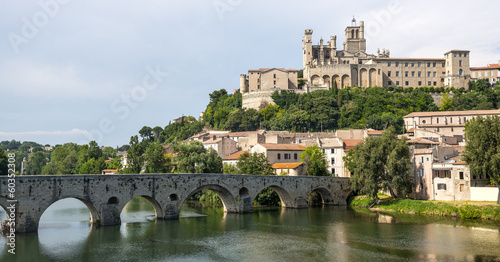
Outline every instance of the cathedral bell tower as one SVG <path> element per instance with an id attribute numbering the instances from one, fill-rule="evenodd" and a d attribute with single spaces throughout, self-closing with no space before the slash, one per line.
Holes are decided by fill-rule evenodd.
<path id="1" fill-rule="evenodd" d="M 365 53 L 366 51 L 366 40 L 364 37 L 364 22 L 360 21 L 359 25 L 357 25 L 356 20 L 353 16 L 353 18 L 351 22 L 351 26 L 348 26 L 345 30 L 346 38 L 346 42 L 344 42 L 344 50 L 346 51 L 355 53 L 360 51 Z"/>

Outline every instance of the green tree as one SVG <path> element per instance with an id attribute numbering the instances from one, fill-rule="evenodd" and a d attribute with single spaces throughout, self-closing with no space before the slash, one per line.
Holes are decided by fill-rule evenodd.
<path id="1" fill-rule="evenodd" d="M 50 157 L 50 162 L 42 168 L 42 174 L 47 174 L 51 175 L 56 174 L 78 174 L 80 167 L 76 167 L 79 163 L 79 153 L 82 147 L 74 143 L 67 143 L 63 145 L 56 145 L 56 146 Z"/>
<path id="2" fill-rule="evenodd" d="M 144 157 L 146 162 L 146 169 L 148 173 L 165 173 L 167 170 L 167 159 L 165 156 L 165 149 L 161 143 L 157 142 L 152 142 L 154 143 L 150 143 L 146 149 Z"/>
<path id="3" fill-rule="evenodd" d="M 466 122 L 465 127 L 465 136 L 466 144 L 464 152 L 462 154 L 469 167 L 472 174 L 489 177 L 499 189 L 499 194 L 497 199 L 497 203 L 500 204 L 500 116 L 488 116 L 486 117 L 476 117 Z"/>
<path id="4" fill-rule="evenodd" d="M 404 141 L 397 138 L 394 127 L 391 127 L 384 131 L 382 137 L 369 137 L 352 149 L 344 159 L 347 168 L 353 173 L 351 177 L 351 184 L 353 189 L 358 190 L 362 193 L 367 194 L 374 199 L 378 199 L 378 192 L 381 190 L 389 191 L 392 197 L 406 197 L 411 191 L 413 187 L 413 183 L 410 176 L 410 162 L 408 145 Z"/>
<path id="5" fill-rule="evenodd" d="M 7 175 L 8 173 L 8 157 L 6 153 L 1 147 L 0 150 L 0 175 Z"/>
<path id="6" fill-rule="evenodd" d="M 47 164 L 47 160 L 46 156 L 43 151 L 38 151 L 38 152 L 31 154 L 28 159 L 25 171 L 25 174 L 30 175 L 38 175 L 42 174 L 43 167 Z"/>
<path id="7" fill-rule="evenodd" d="M 307 147 L 304 151 L 300 156 L 300 157 L 304 164 L 306 175 L 311 176 L 327 176 L 329 175 L 327 167 L 326 155 L 318 146 L 314 145 L 314 146 Z"/>
<path id="8" fill-rule="evenodd" d="M 139 132 L 139 133 L 143 140 L 145 140 L 152 141 L 153 135 L 153 130 L 152 128 L 147 126 L 143 126 Z"/>
<path id="9" fill-rule="evenodd" d="M 238 161 L 237 166 L 239 170 L 239 173 L 243 174 L 254 175 L 274 175 L 273 170 L 266 157 L 264 154 L 254 153 L 244 152 L 246 153 L 241 154 Z"/>
<path id="10" fill-rule="evenodd" d="M 138 140 L 138 136 L 136 135 L 131 137 L 129 150 L 127 152 L 127 162 L 129 166 L 123 170 L 123 172 L 128 173 L 140 173 L 144 164 L 144 156 L 143 156 L 145 151 L 144 147 Z"/>
<path id="11" fill-rule="evenodd" d="M 239 169 L 234 165 L 228 164 L 224 164 L 223 169 L 223 174 L 239 174 Z"/>
<path id="12" fill-rule="evenodd" d="M 183 173 L 221 173 L 222 169 L 222 160 L 215 150 L 212 147 L 207 150 L 204 148 L 202 143 L 198 141 L 194 141 L 190 143 L 180 143 L 174 146 L 174 152 L 178 153 L 175 159 L 177 163 L 178 172 Z"/>
<path id="13" fill-rule="evenodd" d="M 111 147 L 105 147 L 102 151 L 102 155 L 109 159 L 114 158 L 116 157 L 116 153 L 115 149 L 114 149 Z"/>

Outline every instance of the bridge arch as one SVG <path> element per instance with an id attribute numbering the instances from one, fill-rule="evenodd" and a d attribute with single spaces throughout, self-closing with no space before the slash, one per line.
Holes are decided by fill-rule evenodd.
<path id="1" fill-rule="evenodd" d="M 69 199 L 76 199 L 83 203 L 87 208 L 89 210 L 90 216 L 90 223 L 93 224 L 100 224 L 100 218 L 99 213 L 96 207 L 90 202 L 85 199 L 79 197 L 73 196 L 69 196 L 65 197 L 59 198 L 52 201 L 44 203 L 46 204 L 41 203 L 39 210 L 39 214 L 36 216 L 31 218 L 32 220 L 35 224 L 36 230 L 38 230 L 40 221 L 43 215 L 47 210 L 49 208 L 54 204 L 62 200 Z"/>
<path id="2" fill-rule="evenodd" d="M 335 203 L 334 198 L 334 197 L 331 192 L 327 189 L 323 187 L 317 187 L 313 189 L 308 193 L 308 196 L 314 192 L 318 193 L 321 197 L 322 199 L 323 205 L 332 205 Z"/>
<path id="3" fill-rule="evenodd" d="M 273 185 L 267 185 L 258 189 L 256 192 L 255 196 L 251 199 L 252 203 L 256 198 L 258 194 L 268 187 L 274 190 L 278 195 L 280 199 L 282 207 L 296 207 L 295 199 L 291 196 L 289 192 L 282 187 L 281 186 Z"/>
<path id="4" fill-rule="evenodd" d="M 231 213 L 235 212 L 239 212 L 238 204 L 237 203 L 235 199 L 235 196 L 226 188 L 220 185 L 214 184 L 207 184 L 209 185 L 205 185 L 198 187 L 189 193 L 188 196 L 181 201 L 178 206 L 177 214 L 179 213 L 180 209 L 186 200 L 194 194 L 198 192 L 203 190 L 208 189 L 216 193 L 221 199 L 224 207 L 224 211 L 227 212 Z"/>
<path id="5" fill-rule="evenodd" d="M 138 194 L 139 195 L 134 195 L 130 198 L 125 199 L 125 201 L 122 199 L 117 205 L 117 210 L 120 211 L 116 213 L 120 216 L 124 209 L 127 204 L 131 201 L 136 198 L 141 197 L 145 199 L 153 206 L 155 213 L 155 218 L 163 218 L 163 209 L 159 202 L 151 196 Z M 109 199 L 116 198 L 114 197 L 113 197 Z"/>

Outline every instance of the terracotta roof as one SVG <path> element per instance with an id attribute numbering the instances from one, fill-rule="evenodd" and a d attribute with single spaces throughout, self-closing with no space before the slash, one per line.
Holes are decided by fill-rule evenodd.
<path id="1" fill-rule="evenodd" d="M 458 161 L 454 163 L 452 164 L 454 165 L 464 165 L 468 164 L 464 161 Z"/>
<path id="2" fill-rule="evenodd" d="M 272 165 L 272 168 L 275 169 L 294 169 L 298 167 L 304 163 L 301 162 L 299 163 L 276 163 Z"/>
<path id="3" fill-rule="evenodd" d="M 412 139 L 407 141 L 407 143 L 412 144 L 431 144 L 431 145 L 435 144 L 439 144 L 439 142 L 435 142 L 427 139 L 421 138 L 415 138 L 417 139 Z"/>
<path id="4" fill-rule="evenodd" d="M 366 132 L 368 133 L 366 134 L 371 135 L 381 135 L 383 132 L 383 130 L 370 130 Z"/>
<path id="5" fill-rule="evenodd" d="M 210 138 L 210 139 L 203 141 L 202 144 L 214 144 L 219 142 L 222 141 L 222 138 L 215 138 L 217 139 Z"/>
<path id="6" fill-rule="evenodd" d="M 363 142 L 363 140 L 343 140 L 344 145 L 344 149 L 350 150 L 351 149 L 352 149 L 358 144 Z"/>
<path id="7" fill-rule="evenodd" d="M 241 155 L 246 152 L 250 152 L 248 151 L 239 151 L 231 155 L 227 156 L 221 160 L 238 160 Z"/>
<path id="8" fill-rule="evenodd" d="M 408 133 L 414 133 L 415 129 L 414 128 L 410 128 L 408 131 Z"/>
<path id="9" fill-rule="evenodd" d="M 341 139 L 335 138 L 330 138 L 328 139 L 321 139 L 322 145 L 321 147 L 324 148 L 343 147 L 343 145 L 340 140 Z"/>
<path id="10" fill-rule="evenodd" d="M 296 144 L 281 144 L 263 143 L 259 143 L 257 144 L 262 146 L 268 150 L 304 150 L 307 148 L 303 146 Z"/>
<path id="11" fill-rule="evenodd" d="M 211 134 L 207 132 L 202 132 L 204 133 L 199 133 L 192 136 L 190 137 L 193 138 L 197 138 L 203 136 Z"/>
<path id="12" fill-rule="evenodd" d="M 500 69 L 500 64 L 490 64 L 486 67 L 471 67 L 470 70 L 483 70 L 496 69 Z"/>
<path id="13" fill-rule="evenodd" d="M 500 114 L 500 110 L 496 109 L 498 110 L 479 110 L 459 111 L 444 111 L 424 112 L 414 112 L 407 115 L 402 118 L 412 117 L 416 117 L 443 116 L 456 116 L 461 115 L 459 116 L 470 115 L 487 115 Z"/>
<path id="14" fill-rule="evenodd" d="M 424 154 L 432 154 L 432 149 L 415 149 L 414 152 L 415 155 Z"/>
<path id="15" fill-rule="evenodd" d="M 250 131 L 236 132 L 232 132 L 225 134 L 228 135 L 230 137 L 240 137 L 247 136 L 254 133 L 262 134 L 266 131 L 264 130 L 259 130 L 257 131 Z"/>

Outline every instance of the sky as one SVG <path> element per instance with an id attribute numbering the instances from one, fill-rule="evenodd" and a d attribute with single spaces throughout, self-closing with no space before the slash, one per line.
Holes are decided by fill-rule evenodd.
<path id="1" fill-rule="evenodd" d="M 350 1 L 317 0 L 308 2 L 295 0 L 272 1 L 254 0 L 203 0 L 83 1 L 69 0 L 11 1 L 3 0 L 0 6 L 0 140 L 32 141 L 52 145 L 70 142 L 85 144 L 94 139 L 100 145 L 114 147 L 129 143 L 131 136 L 136 135 L 143 126 L 164 127 L 177 117 L 191 115 L 198 118 L 208 103 L 210 92 L 224 88 L 230 93 L 239 87 L 239 76 L 251 69 L 274 67 L 302 69 L 302 39 L 305 29 L 313 29 L 313 43 L 318 43 L 321 37 L 327 41 L 331 35 L 336 35 L 339 50 L 345 40 L 344 31 L 354 16 L 358 22 L 364 20 L 368 54 L 376 54 L 378 48 L 390 49 L 391 57 L 420 57 L 443 58 L 445 52 L 454 49 L 469 49 L 471 66 L 482 66 L 500 61 L 500 28 L 491 19 L 497 17 L 500 1 L 477 1 L 473 4 L 469 1 L 404 1 L 400 0 Z"/>

